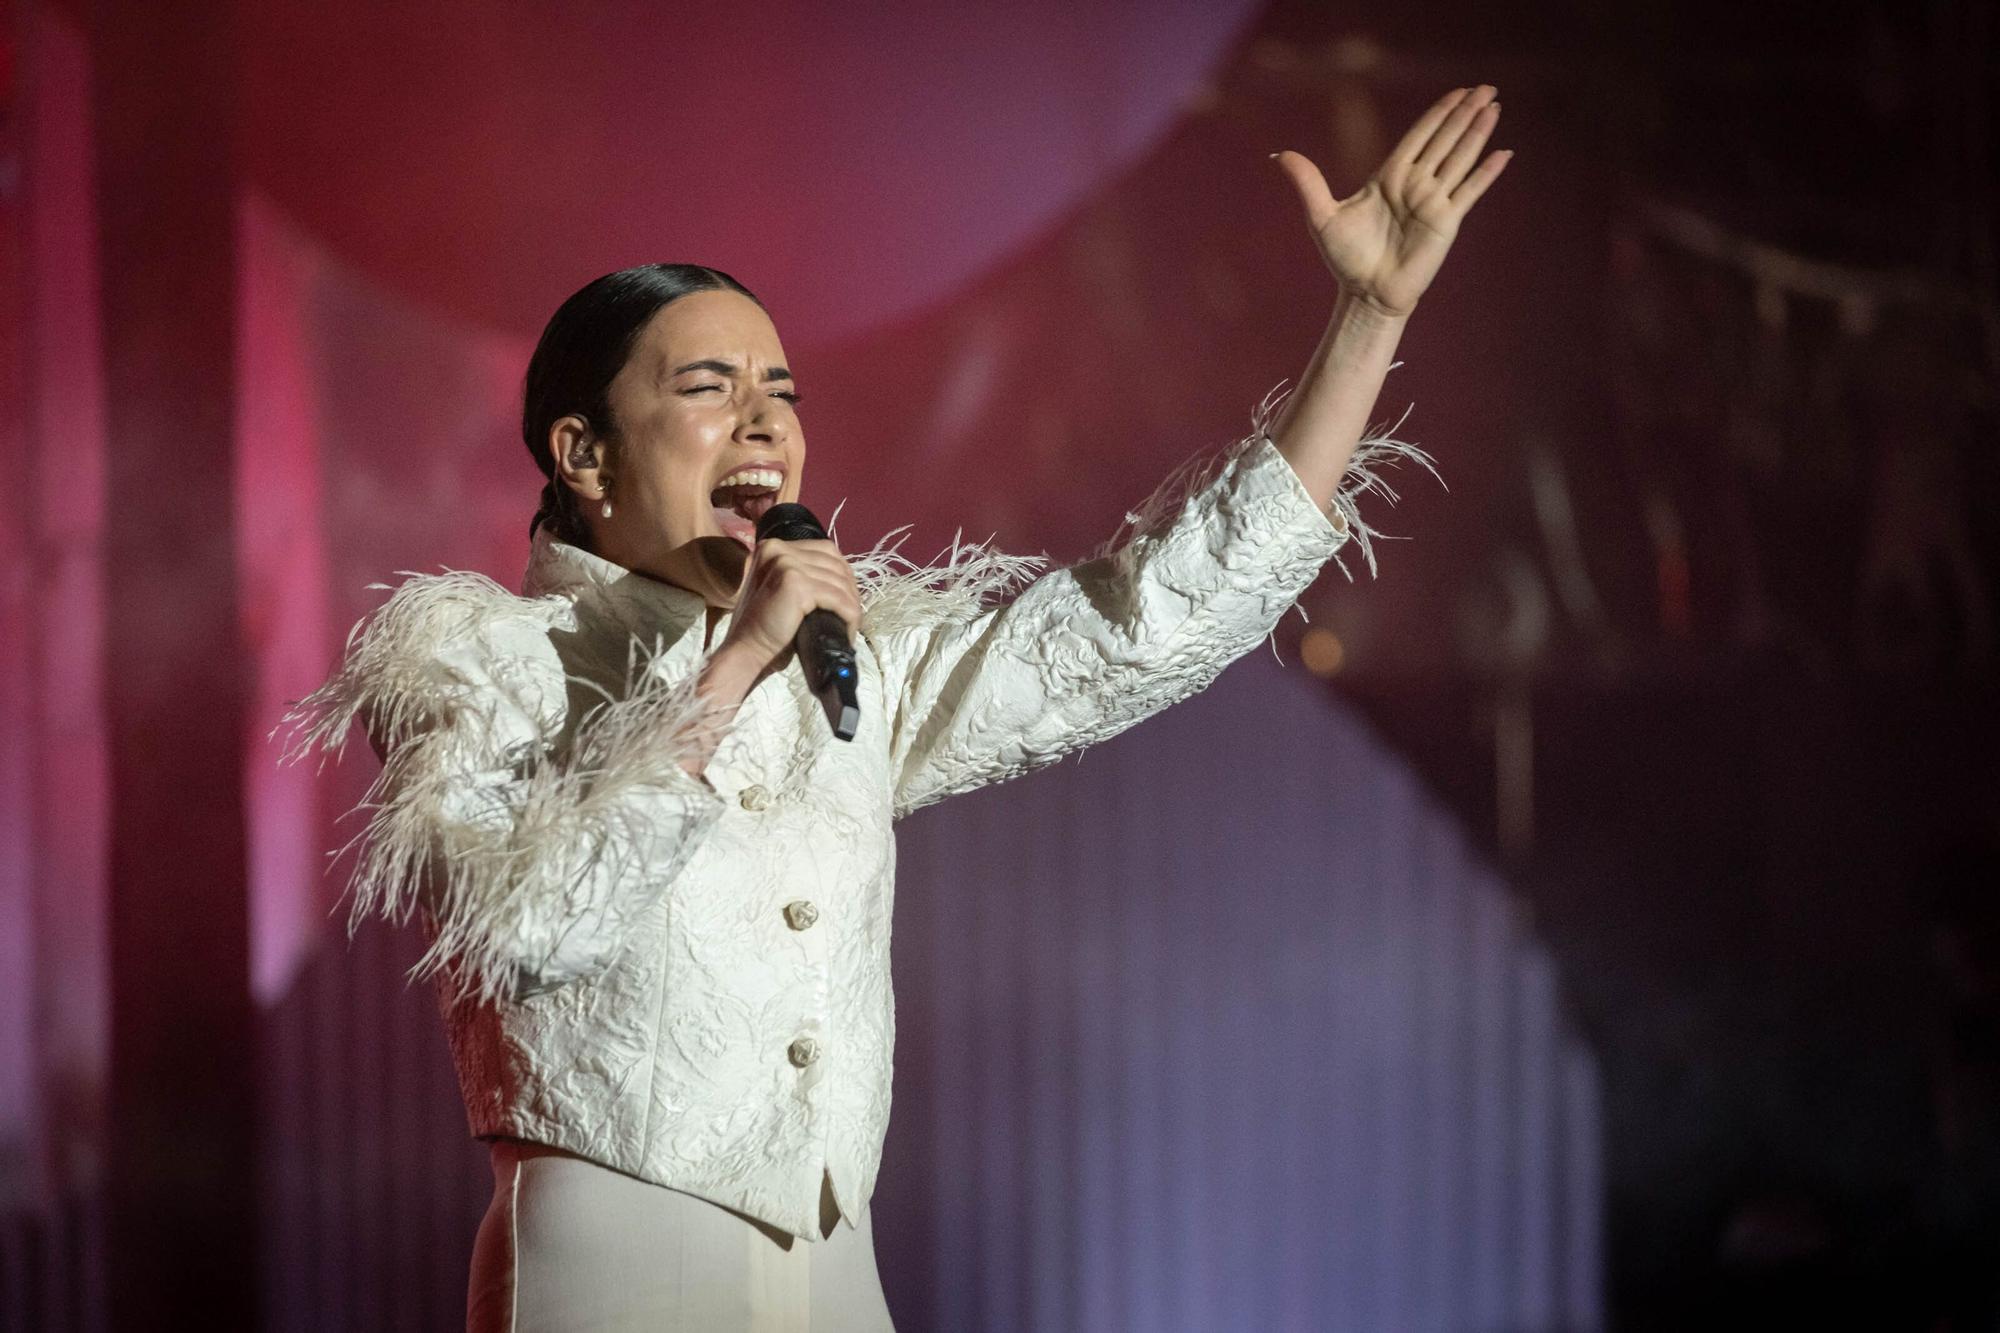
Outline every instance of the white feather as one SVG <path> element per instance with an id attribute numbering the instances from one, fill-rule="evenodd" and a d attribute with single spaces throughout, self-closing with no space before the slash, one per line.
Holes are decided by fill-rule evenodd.
<path id="1" fill-rule="evenodd" d="M 510 617 L 530 636 L 561 622 L 566 598 L 519 598 L 483 575 L 467 571 L 405 573 L 405 581 L 349 634 L 342 666 L 330 680 L 291 707 L 272 734 L 288 732 L 283 761 L 343 752 L 352 722 L 361 720 L 385 765 L 353 812 L 367 814 L 366 827 L 331 857 L 357 848 L 348 934 L 371 913 L 400 924 L 420 904 L 436 934 L 411 978 L 448 971 L 458 996 L 490 1000 L 519 993 L 526 975 L 544 976 L 543 963 L 580 912 L 634 912 L 646 901 L 640 892 L 594 897 L 588 890 L 621 883 L 632 890 L 671 879 L 680 859 L 641 856 L 692 844 L 690 836 L 662 841 L 636 812 L 657 811 L 659 796 L 678 797 L 695 823 L 714 818 L 720 797 L 679 766 L 685 756 L 711 748 L 722 727 L 715 709 L 693 690 L 693 676 L 669 681 L 635 638 L 627 693 L 614 698 L 583 678 L 562 673 L 553 653 L 492 658 L 478 641 Z M 569 684 L 606 696 L 572 726 L 565 705 Z M 614 921 L 601 923 L 604 939 L 621 934 Z"/>

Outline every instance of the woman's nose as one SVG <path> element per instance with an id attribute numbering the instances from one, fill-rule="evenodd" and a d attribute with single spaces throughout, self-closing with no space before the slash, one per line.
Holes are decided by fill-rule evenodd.
<path id="1" fill-rule="evenodd" d="M 740 414 L 736 437 L 740 440 L 754 439 L 769 442 L 776 440 L 778 429 L 775 419 L 767 400 L 759 399 Z"/>

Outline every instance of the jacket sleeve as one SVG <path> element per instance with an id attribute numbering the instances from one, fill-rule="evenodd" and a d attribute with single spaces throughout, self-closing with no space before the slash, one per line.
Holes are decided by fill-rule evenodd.
<path id="1" fill-rule="evenodd" d="M 367 814 L 351 885 L 350 933 L 365 914 L 401 922 L 422 905 L 434 938 L 411 978 L 444 971 L 458 998 L 519 999 L 602 969 L 614 962 L 638 916 L 656 904 L 714 824 L 725 804 L 713 788 L 681 767 L 681 758 L 719 725 L 686 679 L 668 683 L 643 663 L 624 698 L 591 700 L 585 685 L 568 677 L 534 605 L 479 575 L 457 571 L 410 578 L 351 633 L 343 666 L 328 682 L 292 707 L 278 729 L 291 728 L 287 760 L 316 748 L 338 755 L 354 720 L 361 720 L 384 767 L 353 814 Z M 581 721 L 570 726 L 571 698 L 580 692 L 586 703 Z"/>
<path id="2" fill-rule="evenodd" d="M 1076 565 L 1040 575 L 1006 603 L 886 637 L 896 708 L 891 731 L 891 773 L 896 817 L 952 794 L 1011 778 L 1113 735 L 1208 686 L 1227 665 L 1263 641 L 1327 562 L 1350 538 L 1358 540 L 1373 574 L 1372 531 L 1361 519 L 1355 501 L 1367 489 L 1390 491 L 1373 472 L 1377 464 L 1402 458 L 1432 466 L 1422 449 L 1374 433 L 1360 442 L 1329 512 L 1318 505 L 1267 434 L 1271 397 L 1254 412 L 1252 433 L 1231 447 L 1192 459 L 1166 480 L 1099 551 Z"/>

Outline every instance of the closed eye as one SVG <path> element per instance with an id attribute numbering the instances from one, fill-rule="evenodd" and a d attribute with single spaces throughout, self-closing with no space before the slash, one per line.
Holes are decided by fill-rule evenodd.
<path id="1" fill-rule="evenodd" d="M 786 401 L 795 407 L 803 401 L 803 396 L 797 392 L 789 391 L 780 391 L 771 395 Z M 684 394 L 692 394 L 710 390 L 719 391 L 724 391 L 725 386 L 710 384 L 693 386 L 680 392 Z"/>

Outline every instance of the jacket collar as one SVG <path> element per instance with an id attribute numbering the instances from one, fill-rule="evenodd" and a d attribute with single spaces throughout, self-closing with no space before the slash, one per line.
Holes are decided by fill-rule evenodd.
<path id="1" fill-rule="evenodd" d="M 699 626 L 705 615 L 705 601 L 700 595 L 673 584 L 631 570 L 554 537 L 545 525 L 536 529 L 522 583 L 523 595 L 530 597 L 558 594 L 577 600 L 588 598 L 602 605 L 631 630 L 672 643 L 679 640 L 689 628 Z"/>

